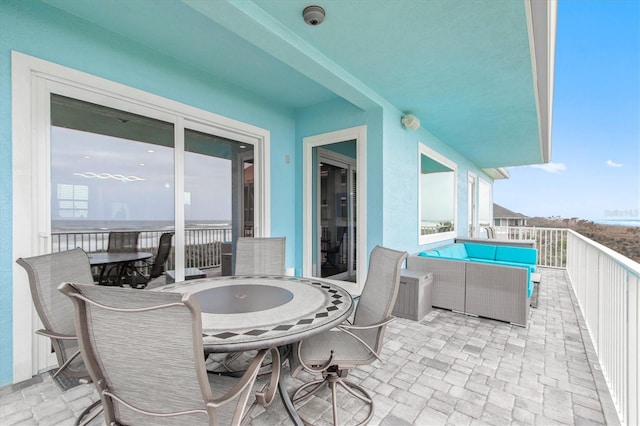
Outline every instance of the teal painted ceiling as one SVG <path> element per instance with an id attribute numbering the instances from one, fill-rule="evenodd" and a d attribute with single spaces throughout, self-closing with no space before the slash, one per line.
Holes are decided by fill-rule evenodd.
<path id="1" fill-rule="evenodd" d="M 419 118 L 424 128 L 482 168 L 506 167 L 548 161 L 550 120 L 544 120 L 552 94 L 539 85 L 541 72 L 549 65 L 536 60 L 531 40 L 535 32 L 536 14 L 528 13 L 529 0 L 148 0 L 43 0 L 49 5 L 194 67 L 282 106 L 297 109 L 340 97 L 363 109 L 389 103 L 402 112 L 411 112 Z M 318 4 L 326 10 L 326 19 L 320 26 L 309 26 L 302 20 L 302 9 L 311 4 Z M 551 55 L 543 49 L 542 57 Z"/>

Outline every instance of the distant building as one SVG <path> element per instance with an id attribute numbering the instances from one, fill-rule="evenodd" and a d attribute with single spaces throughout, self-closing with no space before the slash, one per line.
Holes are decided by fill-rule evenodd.
<path id="1" fill-rule="evenodd" d="M 493 208 L 494 226 L 509 226 L 513 227 L 522 226 L 527 226 L 527 221 L 528 217 L 520 213 L 514 212 L 499 205 L 494 203 Z"/>

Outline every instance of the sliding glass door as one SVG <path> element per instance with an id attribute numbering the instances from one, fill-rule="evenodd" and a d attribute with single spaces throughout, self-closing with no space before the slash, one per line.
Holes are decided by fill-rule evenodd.
<path id="1" fill-rule="evenodd" d="M 138 251 L 156 252 L 161 234 L 181 230 L 182 238 L 174 238 L 173 243 L 182 245 L 183 262 L 176 261 L 173 249 L 166 268 L 174 270 L 179 263 L 185 268 L 210 269 L 214 274 L 221 265 L 221 243 L 234 241 L 238 236 L 252 236 L 254 232 L 254 145 L 215 135 L 213 127 L 200 123 L 185 122 L 180 142 L 174 124 L 130 112 L 59 95 L 51 94 L 51 172 L 50 176 L 52 251 L 61 251 L 79 246 L 89 252 L 107 250 L 108 232 L 127 230 L 139 231 Z M 183 207 L 179 220 L 176 215 L 176 199 Z M 176 160 L 183 164 L 176 176 Z"/>
<path id="2" fill-rule="evenodd" d="M 12 99 L 13 234 L 12 249 L 17 258 L 80 247 L 89 252 L 106 250 L 109 231 L 133 228 L 140 231 L 139 249 L 154 249 L 163 232 L 173 232 L 173 252 L 168 259 L 176 280 L 184 279 L 185 268 L 193 258 L 208 270 L 215 271 L 220 257 L 222 241 L 229 241 L 234 235 L 270 236 L 269 177 L 269 131 L 153 94 L 13 51 L 12 58 Z M 23 359 L 14 364 L 14 379 L 24 380 L 56 363 L 49 340 L 42 337 L 31 337 L 40 326 L 33 309 L 14 309 L 12 321 L 15 335 L 13 352 L 23 354 Z M 14 306 L 31 306 L 27 277 L 17 264 L 13 267 Z M 200 239 L 190 228 L 203 224 L 217 231 L 226 226 L 225 233 Z M 195 256 L 187 255 L 186 246 L 203 247 Z M 217 150 L 222 147 L 228 150 L 223 155 Z"/>
<path id="3" fill-rule="evenodd" d="M 318 172 L 316 180 L 318 211 L 316 215 L 317 220 L 316 257 L 316 276 L 347 280 L 355 280 L 356 266 L 356 190 L 356 178 L 355 159 L 338 152 L 342 151 L 355 149 L 355 141 L 329 145 L 317 150 Z"/>

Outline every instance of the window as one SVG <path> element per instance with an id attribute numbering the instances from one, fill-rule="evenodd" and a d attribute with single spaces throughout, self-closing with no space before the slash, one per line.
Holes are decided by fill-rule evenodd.
<path id="1" fill-rule="evenodd" d="M 455 237 L 456 233 L 456 164 L 420 143 L 419 148 L 419 244 L 425 244 Z"/>
<path id="2" fill-rule="evenodd" d="M 480 230 L 485 227 L 492 226 L 492 220 L 491 222 L 492 212 L 492 187 L 490 183 L 480 179 L 479 182 L 479 198 L 478 202 L 479 208 L 479 226 Z"/>
<path id="3" fill-rule="evenodd" d="M 89 193 L 88 186 L 84 185 L 62 184 L 57 184 L 57 191 L 58 215 L 62 218 L 80 218 L 87 217 L 88 211 L 88 207 Z"/>
<path id="4" fill-rule="evenodd" d="M 174 225 L 174 193 L 169 190 L 174 185 L 174 128 L 173 124 L 105 106 L 51 93 L 50 165 L 50 180 L 52 189 L 57 187 L 58 198 L 51 207 L 51 232 L 58 233 L 122 229 L 133 227 L 139 230 L 151 230 Z M 64 250 L 69 247 L 58 247 L 56 241 L 52 241 L 52 251 Z"/>

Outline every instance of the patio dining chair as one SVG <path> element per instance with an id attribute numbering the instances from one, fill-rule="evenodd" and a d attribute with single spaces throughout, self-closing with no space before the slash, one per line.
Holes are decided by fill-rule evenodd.
<path id="1" fill-rule="evenodd" d="M 234 275 L 284 275 L 285 271 L 285 249 L 286 241 L 284 237 L 253 238 L 249 237 L 241 237 L 237 239 L 236 248 Z"/>
<path id="2" fill-rule="evenodd" d="M 126 275 L 125 282 L 128 281 L 131 287 L 140 289 L 146 287 L 150 281 L 162 275 L 165 270 L 165 264 L 171 252 L 172 244 L 172 239 L 175 232 L 165 232 L 160 237 L 156 254 L 152 261 L 144 261 L 140 264 L 133 264 L 127 265 L 124 274 Z"/>
<path id="3" fill-rule="evenodd" d="M 489 239 L 494 239 L 496 238 L 495 229 L 494 227 L 489 226 L 484 228 L 486 231 L 488 240 Z"/>
<path id="4" fill-rule="evenodd" d="M 139 231 L 111 231 L 108 238 L 107 252 L 113 253 L 132 252 L 137 252 L 138 250 Z M 94 278 L 102 284 L 107 285 L 121 285 L 123 277 L 126 272 L 126 265 L 105 265 L 101 271 Z"/>
<path id="5" fill-rule="evenodd" d="M 264 237 L 260 238 L 246 237 L 239 237 L 236 244 L 236 249 L 234 275 L 285 275 L 285 251 L 286 241 L 285 237 Z M 221 373 L 235 374 L 243 372 L 246 366 L 233 366 L 231 365 L 245 353 L 242 352 L 233 352 L 225 355 L 222 361 L 222 367 L 225 369 Z M 261 371 L 261 375 L 269 371 L 270 364 L 268 362 Z M 205 352 L 205 359 L 209 356 L 209 352 Z M 250 350 L 250 357 L 254 355 Z"/>
<path id="6" fill-rule="evenodd" d="M 138 251 L 138 242 L 140 231 L 114 231 L 109 233 L 107 252 L 125 252 Z"/>
<path id="7" fill-rule="evenodd" d="M 36 333 L 50 338 L 59 366 L 58 370 L 54 373 L 54 378 L 64 371 L 65 376 L 88 378 L 89 375 L 80 355 L 75 329 L 72 303 L 57 290 L 58 285 L 63 282 L 70 281 L 87 284 L 94 284 L 88 256 L 82 249 L 77 248 L 72 250 L 24 258 L 20 258 L 15 261 L 27 271 L 32 299 L 35 308 L 44 328 L 36 331 Z"/>
<path id="8" fill-rule="evenodd" d="M 260 364 L 269 350 L 265 348 L 258 353 L 241 379 L 207 374 L 201 354 L 203 350 L 201 313 L 199 305 L 191 295 L 156 291 L 140 291 L 124 288 L 64 283 L 59 287 L 60 291 L 71 298 L 75 307 L 75 318 L 81 350 L 104 407 L 105 424 L 152 425 L 239 425 L 246 414 L 245 408 L 255 389 L 254 385 Z M 255 400 L 262 405 L 269 405 L 274 393 L 255 392 Z"/>
<path id="9" fill-rule="evenodd" d="M 88 256 L 81 248 L 71 250 L 36 256 L 17 259 L 17 263 L 27 271 L 32 300 L 37 313 L 44 328 L 36 331 L 36 333 L 49 338 L 58 362 L 58 368 L 53 374 L 54 379 L 61 375 L 87 381 L 91 379 L 80 352 L 76 332 L 73 311 L 73 306 L 69 299 L 60 293 L 57 288 L 60 283 L 70 281 L 92 285 L 94 281 Z M 78 418 L 76 424 L 83 424 L 90 421 L 101 412 L 100 401 L 96 401 L 85 409 Z"/>
<path id="10" fill-rule="evenodd" d="M 321 389 L 328 385 L 331 391 L 334 425 L 338 425 L 338 389 L 347 390 L 346 396 L 354 396 L 369 406 L 368 416 L 361 424 L 366 424 L 373 415 L 373 399 L 363 387 L 346 379 L 350 370 L 360 365 L 370 364 L 380 359 L 386 325 L 395 318 L 391 315 L 398 294 L 401 266 L 409 253 L 376 246 L 370 256 L 367 278 L 355 312 L 353 323 L 343 323 L 336 328 L 311 337 L 295 345 L 290 360 L 292 376 L 296 377 L 302 370 L 322 375 L 322 377 L 302 385 L 294 393 L 292 399 L 295 406 L 315 395 Z"/>

